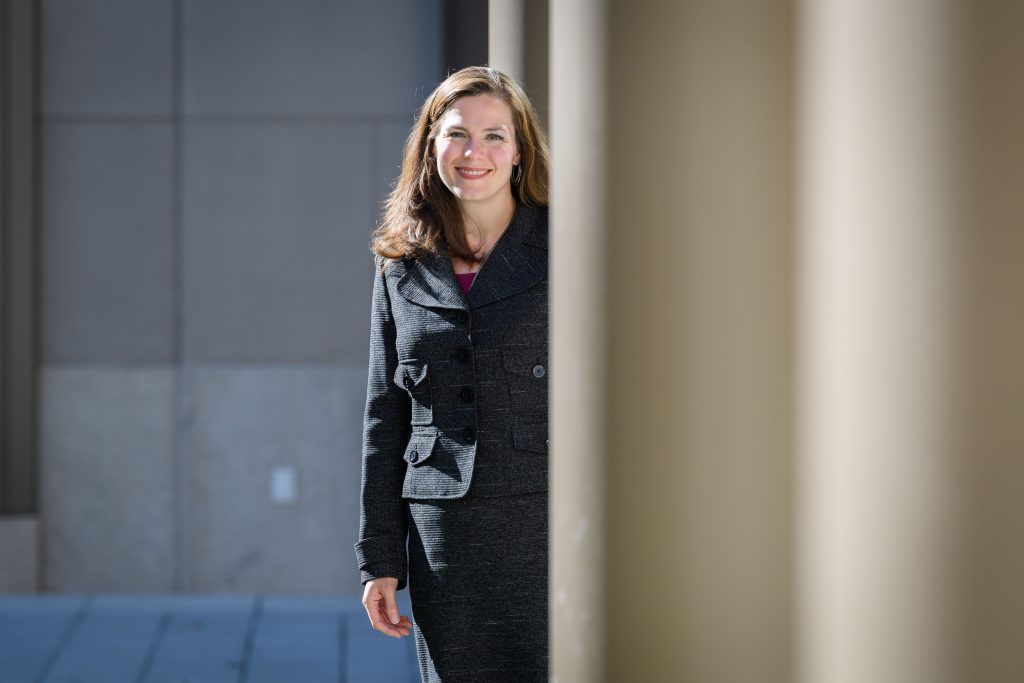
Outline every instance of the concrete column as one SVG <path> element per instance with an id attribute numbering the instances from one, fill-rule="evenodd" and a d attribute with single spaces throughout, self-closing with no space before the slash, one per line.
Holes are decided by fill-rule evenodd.
<path id="1" fill-rule="evenodd" d="M 561 39 L 552 42 L 552 104 L 551 307 L 551 435 L 550 470 L 551 584 L 550 588 L 552 680 L 558 683 L 606 681 L 610 626 L 607 560 L 608 532 L 607 485 L 610 450 L 606 420 L 609 412 L 607 335 L 610 323 L 607 304 L 611 281 L 606 265 L 611 231 L 608 156 L 607 6 L 603 0 L 555 0 L 552 5 L 551 28 Z"/>
<path id="2" fill-rule="evenodd" d="M 1024 191 L 1024 83 L 1019 72 L 1024 60 L 1024 4 L 993 0 L 963 1 L 960 23 L 965 34 L 965 63 L 961 69 L 964 117 L 962 123 L 963 154 L 960 159 L 958 183 L 965 194 L 957 240 L 961 289 L 957 298 L 957 365 L 953 397 L 958 418 L 956 428 L 957 467 L 954 474 L 961 490 L 963 518 L 957 528 L 961 533 L 959 560 L 959 637 L 964 650 L 961 681 L 1015 682 L 1024 680 L 1024 648 L 1020 647 L 1024 624 L 1024 494 L 1024 354 Z"/>
<path id="3" fill-rule="evenodd" d="M 36 193 L 37 178 L 36 121 L 37 59 L 37 8 L 29 0 L 14 0 L 0 4 L 0 592 L 30 592 L 38 589 L 39 519 L 39 484 L 36 437 L 37 275 L 36 271 L 38 235 Z"/>
<path id="4" fill-rule="evenodd" d="M 523 83 L 534 105 L 544 122 L 548 119 L 549 19 L 549 0 L 488 0 L 488 64 L 507 73 Z"/>
<path id="5" fill-rule="evenodd" d="M 934 683 L 957 680 L 952 632 L 957 504 L 953 472 L 952 391 L 954 308 L 948 304 L 957 284 L 956 258 L 959 209 L 953 172 L 958 147 L 955 103 L 961 95 L 954 3 L 811 0 L 803 3 L 800 26 L 800 233 L 800 500 L 798 509 L 800 600 L 800 680 L 806 683 Z"/>
<path id="6" fill-rule="evenodd" d="M 552 16 L 553 265 L 552 648 L 555 681 L 799 681 L 803 683 L 1015 682 L 1024 678 L 1023 497 L 1024 406 L 1024 192 L 1024 80 L 1024 7 L 995 0 L 891 3 L 803 0 L 795 14 L 786 3 L 681 3 L 556 0 Z"/>
<path id="7" fill-rule="evenodd" d="M 552 593 L 553 673 L 556 681 L 790 681 L 790 635 L 791 269 L 791 15 L 788 2 L 763 1 L 666 3 L 655 0 L 588 2 L 565 0 L 553 4 L 552 33 L 553 251 Z"/>
<path id="8" fill-rule="evenodd" d="M 0 515 L 27 515 L 39 512 L 35 432 L 36 412 L 37 300 L 37 207 L 35 199 L 37 182 L 36 116 L 37 112 L 37 7 L 27 0 L 13 0 L 0 6 Z"/>
<path id="9" fill-rule="evenodd" d="M 480 0 L 443 0 L 441 20 L 442 50 L 442 69 L 441 78 L 466 66 L 486 64 L 488 60 L 488 5 Z"/>
<path id="10" fill-rule="evenodd" d="M 1024 91 L 1018 73 L 1024 50 L 1024 11 L 1014 3 L 916 0 L 900 3 L 806 0 L 800 20 L 800 348 L 798 557 L 799 599 L 799 679 L 805 683 L 925 683 L 1024 680 L 1024 657 L 1018 644 L 1024 621 L 1024 538 L 1021 534 L 1024 436 L 1019 413 L 1024 397 L 1024 316 L 1019 298 L 1024 290 L 1024 204 L 1019 187 L 1024 173 Z"/>

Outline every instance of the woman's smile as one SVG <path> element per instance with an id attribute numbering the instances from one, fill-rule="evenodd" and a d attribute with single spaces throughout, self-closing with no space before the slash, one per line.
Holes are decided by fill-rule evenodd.
<path id="1" fill-rule="evenodd" d="M 464 167 L 455 167 L 460 176 L 469 179 L 479 179 L 491 171 L 488 169 L 483 169 Z"/>

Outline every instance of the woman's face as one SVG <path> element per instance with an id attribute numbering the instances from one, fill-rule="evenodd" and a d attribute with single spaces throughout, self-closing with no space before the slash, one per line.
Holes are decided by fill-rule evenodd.
<path id="1" fill-rule="evenodd" d="M 506 201 L 511 198 L 510 178 L 513 165 L 518 164 L 520 158 L 510 106 L 502 100 L 489 95 L 460 97 L 441 118 L 438 135 L 434 142 L 434 152 L 440 177 L 444 184 L 461 203 L 485 203 L 497 201 Z"/>

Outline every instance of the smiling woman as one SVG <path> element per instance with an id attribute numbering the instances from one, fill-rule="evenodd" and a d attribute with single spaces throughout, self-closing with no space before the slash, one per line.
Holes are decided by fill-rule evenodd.
<path id="1" fill-rule="evenodd" d="M 535 113 L 519 85 L 495 69 L 472 67 L 453 74 L 429 96 L 407 141 L 402 171 L 373 242 L 378 264 L 372 304 L 370 363 L 364 430 L 360 536 L 355 550 L 365 589 L 363 601 L 373 628 L 395 638 L 414 634 L 424 681 L 547 681 L 547 302 L 547 145 Z M 409 583 L 414 618 L 398 614 L 394 593 Z"/>

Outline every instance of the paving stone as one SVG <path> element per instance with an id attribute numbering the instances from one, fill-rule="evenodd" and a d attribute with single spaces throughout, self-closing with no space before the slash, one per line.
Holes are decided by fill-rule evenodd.
<path id="1" fill-rule="evenodd" d="M 124 609 L 96 613 L 88 612 L 73 631 L 67 643 L 63 645 L 48 675 L 44 678 L 45 683 L 83 683 L 87 682 L 120 683 L 136 683 L 159 627 L 162 615 L 148 610 Z"/>
<path id="2" fill-rule="evenodd" d="M 158 647 L 146 672 L 144 683 L 166 683 L 186 681 L 190 683 L 215 683 L 226 680 L 236 681 L 244 661 L 246 637 L 253 615 L 254 600 L 250 598 L 233 597 L 229 598 L 181 598 L 171 601 L 166 622 Z"/>
<path id="3" fill-rule="evenodd" d="M 16 597 L 0 597 L 0 683 L 20 683 L 24 681 L 34 681 L 43 670 L 75 616 L 87 599 L 78 595 L 56 598 Z"/>

